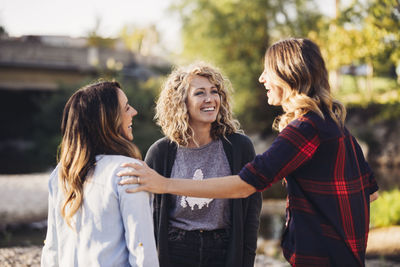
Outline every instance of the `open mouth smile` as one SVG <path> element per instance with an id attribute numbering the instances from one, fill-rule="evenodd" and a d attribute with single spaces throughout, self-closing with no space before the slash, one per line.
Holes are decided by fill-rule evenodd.
<path id="1" fill-rule="evenodd" d="M 215 107 L 204 107 L 206 108 L 201 108 L 201 111 L 206 112 L 215 111 Z"/>

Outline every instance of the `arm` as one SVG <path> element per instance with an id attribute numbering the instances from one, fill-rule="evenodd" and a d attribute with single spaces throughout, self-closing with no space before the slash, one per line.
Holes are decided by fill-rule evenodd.
<path id="1" fill-rule="evenodd" d="M 119 173 L 118 175 L 131 175 L 139 177 L 141 179 L 133 178 L 129 180 L 125 180 L 122 184 L 141 184 L 138 188 L 128 190 L 128 192 L 137 192 L 145 190 L 155 193 L 166 193 L 196 197 L 217 198 L 243 198 L 248 196 L 257 190 L 261 191 L 269 187 L 275 182 L 281 179 L 295 170 L 304 163 L 311 159 L 319 145 L 319 137 L 316 129 L 309 123 L 300 122 L 300 125 L 288 126 L 284 129 L 268 150 L 261 155 L 256 156 L 253 162 L 247 164 L 238 175 L 202 180 L 178 179 L 166 179 L 147 166 L 139 166 L 126 164 L 122 165 L 134 168 L 134 170 L 130 172 Z"/>
<path id="2" fill-rule="evenodd" d="M 130 167 L 134 169 L 131 171 L 126 171 L 118 173 L 118 176 L 136 176 L 140 178 L 140 186 L 126 190 L 131 193 L 142 191 L 147 191 L 160 194 L 165 193 L 190 196 L 195 197 L 218 198 L 241 198 L 246 197 L 255 192 L 255 188 L 245 182 L 237 175 L 202 180 L 182 179 L 167 179 L 150 168 L 143 162 L 143 165 L 128 163 L 121 165 L 124 167 Z M 125 179 L 120 182 L 121 185 L 130 184 L 137 184 L 138 180 L 137 178 L 132 178 L 128 179 Z"/>
<path id="3" fill-rule="evenodd" d="M 46 238 L 44 242 L 45 244 L 42 250 L 41 261 L 41 267 L 54 266 L 59 266 L 58 259 L 58 244 L 56 226 L 55 213 L 55 209 L 53 201 L 53 195 L 51 183 L 52 183 L 52 179 L 55 179 L 54 176 L 57 177 L 57 167 L 51 175 L 48 185 L 49 190 L 48 203 L 48 216 L 47 231 Z"/>
<path id="4" fill-rule="evenodd" d="M 127 248 L 129 252 L 129 262 L 131 266 L 159 266 L 154 237 L 153 224 L 153 219 L 150 200 L 151 202 L 152 200 L 148 193 L 144 192 L 129 194 L 126 191 L 126 186 L 117 186 L 121 216 L 125 230 L 125 239 Z M 120 177 L 114 179 L 120 180 Z"/>
<path id="5" fill-rule="evenodd" d="M 370 195 L 370 202 L 372 202 L 376 200 L 377 198 L 378 200 L 379 195 L 378 191 L 375 191 L 374 193 Z"/>
<path id="6" fill-rule="evenodd" d="M 297 120 L 288 125 L 278 136 L 271 145 L 269 149 L 261 155 L 257 155 L 253 161 L 249 163 L 239 172 L 239 176 L 246 182 L 254 186 L 259 191 L 267 189 L 274 183 L 289 175 L 312 158 L 320 145 L 320 141 L 318 131 L 313 125 L 314 124 L 308 122 Z"/>

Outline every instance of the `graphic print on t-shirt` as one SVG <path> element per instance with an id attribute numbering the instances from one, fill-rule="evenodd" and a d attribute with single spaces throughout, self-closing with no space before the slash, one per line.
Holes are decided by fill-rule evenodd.
<path id="1" fill-rule="evenodd" d="M 188 204 L 190 206 L 191 210 L 194 210 L 194 208 L 197 204 L 198 208 L 198 209 L 202 209 L 205 206 L 209 207 L 208 206 L 211 201 L 213 201 L 213 199 L 207 198 L 200 198 L 183 196 L 182 195 L 180 203 L 183 208 L 186 208 Z M 194 172 L 193 180 L 203 180 L 203 173 L 201 169 L 196 169 L 195 174 Z"/>

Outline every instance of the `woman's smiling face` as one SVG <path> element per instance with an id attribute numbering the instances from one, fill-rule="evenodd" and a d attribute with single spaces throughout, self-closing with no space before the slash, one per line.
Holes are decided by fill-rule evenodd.
<path id="1" fill-rule="evenodd" d="M 215 85 L 210 82 L 208 78 L 199 75 L 195 75 L 191 81 L 186 104 L 189 115 L 189 122 L 192 126 L 195 124 L 203 124 L 210 125 L 216 120 L 220 107 L 220 97 L 218 89 Z"/>
<path id="2" fill-rule="evenodd" d="M 132 141 L 133 140 L 132 127 L 132 118 L 137 115 L 138 112 L 131 106 L 129 105 L 128 100 L 124 92 L 120 89 L 118 89 L 118 97 L 121 115 L 121 121 L 120 132 L 122 136 L 128 140 Z"/>
<path id="3" fill-rule="evenodd" d="M 259 82 L 263 84 L 267 92 L 268 102 L 269 105 L 278 106 L 282 105 L 282 100 L 283 92 L 281 88 L 273 84 L 268 77 L 267 70 L 266 66 L 263 71 L 259 78 Z"/>

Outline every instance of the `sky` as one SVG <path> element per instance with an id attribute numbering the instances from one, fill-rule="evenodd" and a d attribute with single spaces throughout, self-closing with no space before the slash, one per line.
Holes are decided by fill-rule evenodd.
<path id="1" fill-rule="evenodd" d="M 171 48 L 176 47 L 179 43 L 179 36 L 180 24 L 177 16 L 170 13 L 167 10 L 172 0 L 57 0 L 0 0 L 0 23 L 6 30 L 10 36 L 35 35 L 66 35 L 74 37 L 82 37 L 95 28 L 97 18 L 100 19 L 99 33 L 105 37 L 116 37 L 124 25 L 146 26 L 154 23 L 162 36 L 162 37 Z"/>
<path id="2" fill-rule="evenodd" d="M 74 37 L 78 37 L 87 36 L 87 33 L 95 28 L 96 22 L 96 18 L 100 18 L 101 22 L 99 32 L 103 37 L 116 37 L 124 25 L 146 26 L 151 24 L 155 24 L 167 49 L 172 51 L 180 48 L 180 25 L 178 17 L 166 11 L 173 0 L 0 0 L 0 24 L 4 27 L 10 36 L 35 35 L 66 35 Z M 323 12 L 328 14 L 334 12 L 334 8 L 335 0 L 318 0 L 320 7 Z"/>

